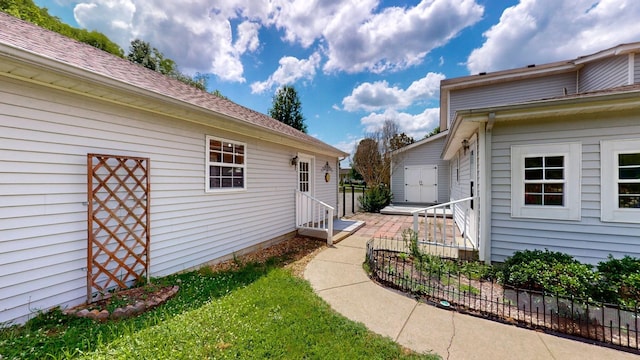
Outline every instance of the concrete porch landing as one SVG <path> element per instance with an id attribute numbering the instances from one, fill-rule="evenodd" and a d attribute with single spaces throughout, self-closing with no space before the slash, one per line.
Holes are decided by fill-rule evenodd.
<path id="1" fill-rule="evenodd" d="M 333 219 L 333 237 L 332 239 L 334 243 L 344 239 L 354 233 L 365 225 L 364 221 L 357 220 L 343 219 Z M 322 239 L 326 238 L 325 232 L 319 230 L 303 229 L 299 229 L 298 232 L 300 235 L 313 237 Z"/>

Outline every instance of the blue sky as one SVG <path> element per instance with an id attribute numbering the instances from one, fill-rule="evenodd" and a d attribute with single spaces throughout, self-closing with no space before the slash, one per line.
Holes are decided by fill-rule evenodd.
<path id="1" fill-rule="evenodd" d="M 309 134 L 348 152 L 352 152 L 358 140 L 388 119 L 396 121 L 401 129 L 418 140 L 438 125 L 439 87 L 440 79 L 575 58 L 626 42 L 640 41 L 640 0 L 392 0 L 201 0 L 179 1 L 151 0 L 34 0 L 37 4 L 69 24 L 105 33 L 126 51 L 131 40 L 139 38 L 149 42 L 178 63 L 183 72 L 209 74 L 209 90 L 218 89 L 231 100 L 266 114 L 277 88 L 285 84 L 294 85 L 298 91 Z"/>

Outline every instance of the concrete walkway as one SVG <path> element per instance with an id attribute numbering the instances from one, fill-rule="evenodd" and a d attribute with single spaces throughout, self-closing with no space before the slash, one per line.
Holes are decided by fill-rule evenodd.
<path id="1" fill-rule="evenodd" d="M 598 359 L 639 359 L 635 355 L 538 332 L 437 308 L 417 301 L 398 292 L 384 288 L 371 281 L 362 268 L 365 257 L 366 243 L 371 237 L 361 235 L 371 232 L 371 226 L 366 226 L 353 235 L 319 253 L 308 265 L 304 275 L 318 295 L 331 305 L 333 309 L 350 319 L 362 323 L 376 333 L 389 337 L 400 344 L 421 353 L 435 353 L 446 359 L 578 359 L 583 360 Z"/>

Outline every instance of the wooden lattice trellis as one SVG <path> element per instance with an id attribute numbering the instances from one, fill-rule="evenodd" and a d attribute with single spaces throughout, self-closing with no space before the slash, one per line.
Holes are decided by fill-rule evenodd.
<path id="1" fill-rule="evenodd" d="M 150 205 L 149 166 L 149 159 L 145 158 L 109 155 L 87 154 L 88 174 L 88 238 L 87 277 L 87 302 L 99 300 L 102 294 L 115 287 L 126 288 L 132 280 L 139 280 L 144 276 L 149 277 L 149 254 L 150 228 L 149 209 Z"/>

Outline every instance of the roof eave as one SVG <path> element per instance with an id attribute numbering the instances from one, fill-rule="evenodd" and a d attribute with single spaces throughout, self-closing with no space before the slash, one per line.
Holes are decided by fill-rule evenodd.
<path id="1" fill-rule="evenodd" d="M 392 151 L 392 156 L 409 150 L 423 145 L 439 139 L 444 137 L 448 134 L 448 130 L 444 130 L 446 131 L 439 132 L 438 134 L 420 140 L 396 150 Z"/>
<path id="2" fill-rule="evenodd" d="M 452 158 L 462 145 L 462 141 L 472 135 L 480 124 L 489 121 L 489 116 L 493 117 L 495 122 L 518 121 L 574 115 L 586 113 L 603 113 L 617 111 L 640 110 L 640 90 L 609 93 L 596 94 L 578 97 L 562 98 L 509 105 L 457 111 L 453 125 L 442 153 L 442 158 L 448 160 Z"/>

